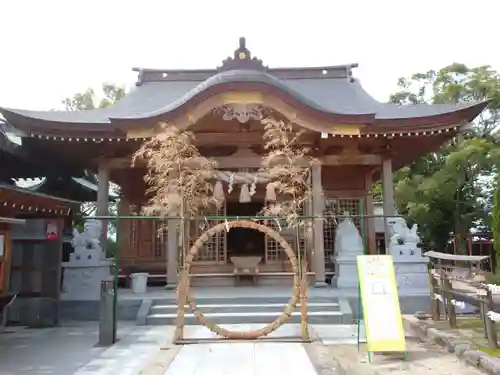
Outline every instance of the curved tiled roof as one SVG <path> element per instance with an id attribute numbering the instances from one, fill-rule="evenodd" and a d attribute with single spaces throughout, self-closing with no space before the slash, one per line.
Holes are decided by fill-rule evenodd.
<path id="1" fill-rule="evenodd" d="M 0 109 L 8 117 L 10 112 L 23 116 L 45 121 L 71 123 L 110 123 L 112 119 L 141 119 L 155 117 L 162 114 L 168 113 L 184 105 L 197 96 L 206 91 L 221 85 L 236 83 L 242 84 L 249 83 L 258 83 L 278 90 L 298 100 L 307 106 L 315 110 L 326 113 L 349 115 L 375 115 L 380 104 L 365 91 L 356 80 L 340 79 L 301 79 L 281 80 L 266 72 L 245 70 L 223 71 L 202 82 L 192 81 L 178 81 L 148 82 L 139 86 L 114 105 L 106 108 L 83 111 L 33 111 L 4 108 Z"/>
<path id="2" fill-rule="evenodd" d="M 74 123 L 83 124 L 109 124 L 114 119 L 145 119 L 168 113 L 183 106 L 191 100 L 205 91 L 227 83 L 259 83 L 277 89 L 301 102 L 308 107 L 323 113 L 347 115 L 367 115 L 376 119 L 404 119 L 433 116 L 455 111 L 475 105 L 478 103 L 442 104 L 431 105 L 425 104 L 407 105 L 384 104 L 377 101 L 366 92 L 357 80 L 341 78 L 314 78 L 281 80 L 265 72 L 237 70 L 219 73 L 202 82 L 192 81 L 177 81 L 147 82 L 139 86 L 115 104 L 107 108 L 82 111 L 37 111 L 2 108 L 0 110 L 8 120 L 11 114 L 38 120 L 70 124 Z"/>
<path id="3" fill-rule="evenodd" d="M 463 112 L 459 114 L 463 119 L 454 118 L 453 121 L 472 119 L 485 107 L 486 103 L 398 105 L 380 103 L 367 93 L 356 79 L 352 78 L 352 68 L 357 65 L 347 65 L 328 67 L 270 69 L 264 66 L 260 60 L 252 58 L 243 38 L 233 57 L 226 59 L 218 70 L 190 70 L 165 71 L 139 69 L 139 82 L 136 88 L 115 104 L 107 108 L 73 112 L 57 111 L 35 111 L 5 108 L 0 108 L 0 111 L 11 124 L 20 129 L 52 129 L 82 131 L 115 131 L 121 127 L 110 125 L 115 122 L 126 121 L 154 120 L 159 116 L 167 117 L 176 115 L 188 104 L 202 100 L 222 91 L 248 88 L 256 90 L 271 91 L 293 106 L 300 107 L 316 116 L 322 116 L 330 123 L 358 123 L 367 124 L 380 122 L 417 121 L 422 119 Z"/>

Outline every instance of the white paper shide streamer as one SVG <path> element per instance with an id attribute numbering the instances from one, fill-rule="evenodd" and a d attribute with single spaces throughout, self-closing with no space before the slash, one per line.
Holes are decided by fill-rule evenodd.
<path id="1" fill-rule="evenodd" d="M 452 299 L 451 302 L 452 305 L 460 309 L 465 309 L 466 305 L 465 302 L 461 301 L 458 301 L 454 299 Z M 438 294 L 434 294 L 434 299 L 438 300 L 443 303 L 444 303 L 444 300 L 442 296 Z"/>
<path id="2" fill-rule="evenodd" d="M 217 181 L 215 184 L 214 189 L 214 193 L 213 194 L 215 199 L 220 200 L 220 201 L 225 200 L 225 196 L 222 183 L 220 182 L 222 181 Z"/>
<path id="3" fill-rule="evenodd" d="M 251 198 L 248 186 L 247 184 L 243 184 L 241 188 L 239 202 L 242 203 L 249 203 L 251 202 Z"/>
<path id="4" fill-rule="evenodd" d="M 268 202 L 275 202 L 276 200 L 276 195 L 275 186 L 273 182 L 269 182 L 266 187 L 266 191 L 265 200 Z"/>
<path id="5" fill-rule="evenodd" d="M 492 284 L 482 284 L 491 291 L 491 293 L 495 294 L 499 294 L 500 292 L 500 286 Z"/>
<path id="6" fill-rule="evenodd" d="M 493 311 L 489 311 L 487 314 L 488 317 L 494 322 L 500 322 L 500 314 Z"/>

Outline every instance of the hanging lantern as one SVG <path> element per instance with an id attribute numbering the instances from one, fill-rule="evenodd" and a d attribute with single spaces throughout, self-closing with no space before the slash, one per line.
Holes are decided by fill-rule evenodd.
<path id="1" fill-rule="evenodd" d="M 222 201 L 225 200 L 225 196 L 222 183 L 219 181 L 218 180 L 215 184 L 214 188 L 214 192 L 213 194 L 215 199 Z"/>
<path id="2" fill-rule="evenodd" d="M 267 185 L 266 190 L 265 200 L 268 202 L 275 202 L 276 200 L 276 194 L 275 187 L 273 182 L 269 182 Z"/>
<path id="3" fill-rule="evenodd" d="M 249 191 L 248 184 L 243 184 L 241 188 L 239 202 L 242 203 L 250 203 L 251 201 L 251 197 Z"/>

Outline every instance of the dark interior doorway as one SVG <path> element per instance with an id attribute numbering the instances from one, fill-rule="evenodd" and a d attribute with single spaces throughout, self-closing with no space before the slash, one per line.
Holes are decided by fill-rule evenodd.
<path id="1" fill-rule="evenodd" d="M 227 234 L 227 243 L 228 259 L 232 256 L 258 256 L 262 257 L 262 262 L 265 262 L 265 236 L 263 233 L 256 230 L 243 228 L 231 228 Z M 247 203 L 231 202 L 227 202 L 226 209 L 226 216 L 254 216 L 258 214 L 263 207 L 264 202 L 253 202 Z"/>

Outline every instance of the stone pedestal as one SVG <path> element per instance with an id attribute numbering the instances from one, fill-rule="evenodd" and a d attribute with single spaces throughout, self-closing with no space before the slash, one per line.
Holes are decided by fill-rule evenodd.
<path id="1" fill-rule="evenodd" d="M 354 289 L 358 288 L 358 279 L 357 260 L 356 256 L 351 257 L 335 257 L 333 260 L 335 264 L 335 274 L 336 286 L 339 288 L 343 288 Z"/>
<path id="2" fill-rule="evenodd" d="M 415 246 L 410 251 L 410 246 L 406 245 L 391 246 L 391 251 L 393 259 L 399 295 L 418 294 L 422 294 L 429 295 L 428 266 L 427 266 L 429 259 L 421 255 L 421 250 Z"/>
<path id="3" fill-rule="evenodd" d="M 102 280 L 112 280 L 111 270 L 112 260 L 84 261 L 66 262 L 62 264 L 63 270 L 63 284 L 61 298 L 64 301 L 100 301 L 100 285 Z"/>
<path id="4" fill-rule="evenodd" d="M 358 285 L 357 256 L 363 254 L 363 242 L 358 230 L 350 217 L 346 217 L 338 226 L 336 230 L 335 247 L 335 254 L 332 260 L 335 265 L 335 281 L 338 288 L 357 289 Z"/>
<path id="5" fill-rule="evenodd" d="M 416 244 L 404 244 L 400 245 L 391 246 L 391 254 L 393 258 L 397 287 L 402 311 L 413 313 L 417 311 L 427 311 L 429 306 L 429 299 L 430 289 L 428 277 L 428 264 L 429 258 L 422 256 L 421 251 Z"/>

